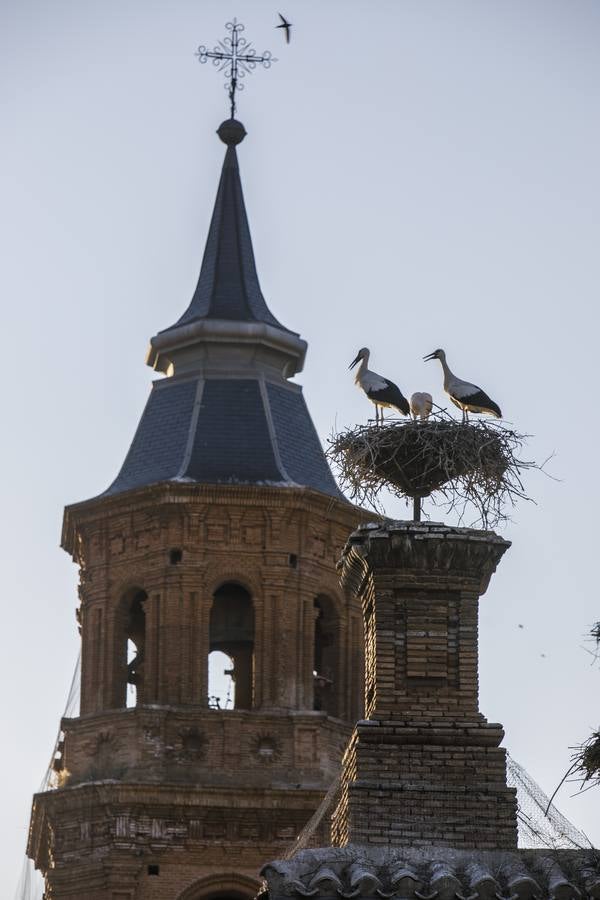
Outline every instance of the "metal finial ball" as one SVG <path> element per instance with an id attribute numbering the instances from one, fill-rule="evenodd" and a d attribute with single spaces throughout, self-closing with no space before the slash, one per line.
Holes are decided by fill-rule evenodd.
<path id="1" fill-rule="evenodd" d="M 231 118 L 224 121 L 218 128 L 217 133 L 221 140 L 228 146 L 234 146 L 238 144 L 243 140 L 247 133 L 242 123 L 235 119 Z"/>

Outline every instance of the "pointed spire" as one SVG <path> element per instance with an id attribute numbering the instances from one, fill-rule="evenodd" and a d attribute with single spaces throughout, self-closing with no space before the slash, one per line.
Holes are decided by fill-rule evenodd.
<path id="1" fill-rule="evenodd" d="M 198 283 L 190 306 L 176 324 L 152 337 L 146 363 L 170 377 L 155 380 L 148 403 L 120 473 L 105 494 L 115 494 L 160 482 L 179 481 L 201 484 L 255 484 L 286 487 L 304 487 L 343 500 L 330 470 L 299 385 L 288 380 L 302 369 L 307 346 L 300 336 L 281 325 L 270 312 L 260 290 L 242 192 L 235 148 L 245 135 L 244 127 L 233 118 L 222 124 L 218 132 L 227 149 Z"/>
<path id="2" fill-rule="evenodd" d="M 238 167 L 236 147 L 244 138 L 246 133 L 243 125 L 234 118 L 223 122 L 217 133 L 227 148 L 197 287 L 189 307 L 173 328 L 203 318 L 264 322 L 287 331 L 270 312 L 260 289 Z"/>
<path id="3" fill-rule="evenodd" d="M 246 346 L 254 334 L 255 342 L 279 344 L 288 359 L 281 361 L 287 378 L 302 369 L 306 343 L 279 322 L 268 308 L 260 288 L 239 172 L 236 147 L 244 139 L 246 132 L 243 124 L 232 118 L 222 123 L 217 133 L 227 147 L 197 286 L 190 305 L 174 325 L 160 332 L 152 339 L 147 361 L 150 366 L 165 372 L 174 372 L 174 352 L 181 358 L 182 337 L 186 347 L 185 368 L 190 368 L 190 338 L 200 338 L 202 343 L 213 340 L 241 338 Z M 213 336 L 218 330 L 221 337 Z"/>

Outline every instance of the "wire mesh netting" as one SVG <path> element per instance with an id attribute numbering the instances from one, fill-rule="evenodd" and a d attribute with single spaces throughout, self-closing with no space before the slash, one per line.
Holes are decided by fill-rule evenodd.
<path id="1" fill-rule="evenodd" d="M 20 877 L 15 894 L 15 900 L 42 900 L 44 889 L 44 884 L 40 873 L 35 870 L 32 860 L 25 856 Z M 81 671 L 81 655 L 79 654 L 76 663 L 69 690 L 62 718 L 69 718 L 79 715 Z M 55 768 L 55 761 L 61 752 L 63 737 L 62 731 L 59 727 L 48 766 L 37 791 L 42 792 L 59 787 L 59 778 Z"/>
<path id="2" fill-rule="evenodd" d="M 507 753 L 507 784 L 517 790 L 518 818 L 518 845 L 524 849 L 586 849 L 592 846 L 585 834 L 578 829 L 550 802 L 548 797 L 522 766 Z M 300 850 L 327 844 L 329 819 L 338 802 L 340 789 L 340 775 L 331 784 L 321 804 L 286 852 L 285 857 L 289 858 Z M 42 878 L 26 856 L 14 900 L 42 900 L 44 887 Z M 62 751 L 63 733 L 59 728 L 54 744 L 49 764 L 39 787 L 39 792 L 53 790 L 61 786 L 55 764 Z M 62 718 L 70 718 L 78 715 L 80 694 L 80 657 L 78 657 Z"/>
<path id="3" fill-rule="evenodd" d="M 576 850 L 587 849 L 592 846 L 587 836 L 573 825 L 549 800 L 547 795 L 519 763 L 507 753 L 507 785 L 516 789 L 517 796 L 518 844 L 519 849 L 549 849 L 560 850 L 565 849 Z M 284 854 L 284 858 L 288 859 L 301 850 L 326 844 L 327 840 L 325 829 L 337 805 L 340 794 L 340 777 L 338 776 L 331 785 L 319 807 Z"/>
<path id="4" fill-rule="evenodd" d="M 587 836 L 573 825 L 554 805 L 549 802 L 549 798 L 523 767 L 507 753 L 507 779 L 508 785 L 517 789 L 519 847 L 531 849 L 586 849 L 591 847 L 591 843 Z"/>

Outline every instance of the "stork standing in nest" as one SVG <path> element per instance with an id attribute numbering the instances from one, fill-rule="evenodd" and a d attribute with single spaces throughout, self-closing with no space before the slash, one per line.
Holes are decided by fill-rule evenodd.
<path id="1" fill-rule="evenodd" d="M 369 369 L 368 364 L 370 353 L 369 348 L 361 348 L 348 368 L 352 369 L 360 362 L 355 378 L 355 384 L 362 389 L 368 398 L 375 404 L 376 412 L 376 422 L 383 422 L 383 408 L 395 408 L 404 415 L 409 415 L 410 411 L 409 403 L 395 383 Z"/>
<path id="2" fill-rule="evenodd" d="M 444 375 L 444 389 L 450 399 L 463 413 L 463 421 L 468 421 L 468 412 L 491 415 L 498 418 L 503 417 L 500 408 L 481 388 L 474 384 L 464 381 L 453 374 L 446 361 L 446 355 L 444 349 L 438 349 L 424 357 L 425 362 L 437 358 L 441 363 Z"/>

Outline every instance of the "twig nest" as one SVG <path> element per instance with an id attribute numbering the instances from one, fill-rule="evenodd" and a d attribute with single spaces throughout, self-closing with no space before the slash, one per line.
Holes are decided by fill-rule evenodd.
<path id="1" fill-rule="evenodd" d="M 600 732 L 594 732 L 585 744 L 579 750 L 574 759 L 577 764 L 579 773 L 583 776 L 583 780 L 586 781 L 592 779 L 600 783 Z"/>
<path id="2" fill-rule="evenodd" d="M 358 426 L 332 436 L 327 456 L 336 464 L 343 489 L 358 503 L 366 502 L 378 509 L 378 495 L 385 487 L 400 497 L 413 498 L 431 496 L 451 509 L 469 503 L 476 505 L 479 520 L 485 525 L 496 524 L 504 518 L 503 506 L 507 500 L 513 504 L 517 498 L 526 499 L 520 477 L 521 469 L 535 467 L 535 463 L 522 461 L 516 456 L 525 438 L 501 424 L 484 420 L 462 424 L 448 415 L 422 422 L 394 422 L 383 425 Z"/>

